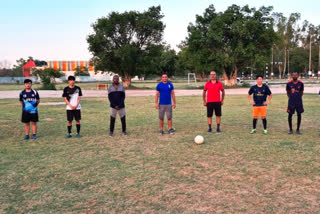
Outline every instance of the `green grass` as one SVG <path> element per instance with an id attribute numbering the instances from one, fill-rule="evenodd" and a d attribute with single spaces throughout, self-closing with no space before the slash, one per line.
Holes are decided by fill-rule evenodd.
<path id="1" fill-rule="evenodd" d="M 23 125 L 20 121 L 21 108 L 14 99 L 0 100 L 0 213 L 137 213 L 183 213 L 320 213 L 320 193 L 320 145 L 319 128 L 320 104 L 318 95 L 304 95 L 305 112 L 302 118 L 302 136 L 287 136 L 287 98 L 283 95 L 275 95 L 268 108 L 269 135 L 262 135 L 262 121 L 258 121 L 257 134 L 249 135 L 252 122 L 251 109 L 246 96 L 227 96 L 223 107 L 222 126 L 222 134 L 207 134 L 206 111 L 201 102 L 201 97 L 177 97 L 177 108 L 174 112 L 174 125 L 177 133 L 173 136 L 158 136 L 158 121 L 153 97 L 126 98 L 128 137 L 121 137 L 121 127 L 119 117 L 116 121 L 115 138 L 108 137 L 109 111 L 107 100 L 102 98 L 84 98 L 82 102 L 82 139 L 65 139 L 66 129 L 65 105 L 48 106 L 44 105 L 39 106 L 38 140 L 23 141 Z M 199 134 L 205 137 L 205 143 L 201 145 L 193 144 L 193 138 Z M 61 99 L 42 99 L 41 102 L 61 102 Z M 297 120 L 294 116 L 294 127 Z"/>

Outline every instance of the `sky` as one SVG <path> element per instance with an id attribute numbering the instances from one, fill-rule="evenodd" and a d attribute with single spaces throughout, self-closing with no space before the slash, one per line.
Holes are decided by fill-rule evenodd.
<path id="1" fill-rule="evenodd" d="M 274 6 L 273 12 L 280 12 L 287 16 L 291 13 L 298 12 L 301 14 L 301 20 L 307 20 L 315 25 L 320 25 L 320 1 L 310 0 L 242 0 L 134 0 L 27 0 L 1 0 L 0 15 L 0 62 L 6 61 L 9 64 L 14 65 L 17 59 L 26 58 L 31 55 L 34 59 L 45 60 L 89 60 L 92 56 L 88 50 L 88 45 L 86 40 L 87 36 L 93 32 L 91 25 L 99 18 L 106 16 L 113 11 L 121 12 L 133 10 L 142 12 L 148 10 L 149 7 L 160 5 L 164 17 L 162 20 L 166 26 L 164 33 L 164 41 L 177 51 L 180 50 L 176 47 L 187 37 L 187 27 L 190 23 L 194 23 L 196 15 L 202 15 L 206 8 L 212 3 L 215 7 L 217 12 L 222 12 L 233 4 L 243 6 L 247 4 L 251 7 Z"/>

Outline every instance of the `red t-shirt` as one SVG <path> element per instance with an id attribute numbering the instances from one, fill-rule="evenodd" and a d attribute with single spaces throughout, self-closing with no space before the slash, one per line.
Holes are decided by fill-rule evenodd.
<path id="1" fill-rule="evenodd" d="M 216 83 L 211 83 L 210 79 L 205 85 L 204 87 L 204 91 L 207 91 L 207 103 L 212 102 L 221 102 L 220 93 L 220 91 L 224 90 L 222 83 L 220 81 L 216 81 Z"/>

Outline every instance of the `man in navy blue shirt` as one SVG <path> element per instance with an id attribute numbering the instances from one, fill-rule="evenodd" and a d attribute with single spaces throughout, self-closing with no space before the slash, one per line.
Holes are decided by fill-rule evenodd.
<path id="1" fill-rule="evenodd" d="M 268 86 L 263 84 L 263 77 L 259 74 L 256 78 L 256 82 L 257 84 L 251 87 L 248 93 L 248 98 L 250 102 L 253 106 L 253 128 L 250 133 L 253 134 L 256 132 L 256 126 L 258 117 L 260 116 L 263 122 L 264 132 L 264 134 L 267 134 L 267 122 L 266 118 L 267 110 L 267 104 L 271 101 L 272 95 L 272 94 Z M 253 101 L 251 97 L 251 96 L 253 93 Z M 267 97 L 268 95 L 268 99 L 267 101 Z"/>
<path id="2" fill-rule="evenodd" d="M 288 82 L 286 86 L 287 95 L 289 99 L 288 100 L 288 105 L 287 109 L 288 115 L 289 131 L 288 134 L 293 134 L 292 125 L 292 116 L 295 112 L 296 110 L 297 114 L 297 125 L 296 134 L 301 135 L 300 129 L 301 119 L 301 115 L 304 111 L 302 99 L 304 89 L 304 85 L 302 81 L 298 80 L 298 74 L 293 72 L 292 77 L 292 81 Z"/>
<path id="3" fill-rule="evenodd" d="M 174 135 L 174 130 L 172 127 L 172 108 L 175 109 L 176 105 L 175 95 L 174 91 L 174 87 L 172 83 L 168 82 L 168 78 L 167 74 L 163 74 L 161 79 L 162 81 L 157 85 L 156 90 L 155 103 L 156 109 L 159 109 L 159 117 L 160 123 L 159 121 L 160 130 L 159 134 L 162 135 L 164 134 L 163 127 L 165 114 L 166 114 L 168 121 L 168 133 L 172 135 L 173 133 Z M 159 99 L 159 95 L 160 97 L 160 102 Z M 173 105 L 172 103 L 173 100 Z"/>
<path id="4" fill-rule="evenodd" d="M 32 137 L 33 139 L 37 139 L 37 129 L 38 115 L 38 111 L 37 107 L 40 102 L 40 98 L 38 92 L 32 89 L 32 82 L 29 78 L 24 80 L 24 85 L 25 89 L 24 90 L 20 92 L 19 99 L 20 103 L 22 106 L 22 117 L 21 121 L 26 124 L 25 125 L 25 134 L 24 139 L 27 140 L 29 139 L 30 126 L 30 122 L 31 122 L 32 128 Z"/>

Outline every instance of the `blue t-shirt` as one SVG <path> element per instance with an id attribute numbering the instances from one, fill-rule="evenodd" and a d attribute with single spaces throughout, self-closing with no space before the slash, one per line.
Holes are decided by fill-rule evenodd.
<path id="1" fill-rule="evenodd" d="M 19 99 L 22 103 L 23 101 L 23 111 L 27 112 L 31 114 L 36 114 L 37 112 L 37 100 L 40 100 L 39 95 L 37 91 L 31 89 L 30 93 L 25 90 L 21 91 L 20 94 Z"/>
<path id="2" fill-rule="evenodd" d="M 165 84 L 162 82 L 157 84 L 156 90 L 159 91 L 160 95 L 159 105 L 170 105 L 172 104 L 171 99 L 171 91 L 174 90 L 174 87 L 172 83 L 168 82 Z"/>
<path id="3" fill-rule="evenodd" d="M 248 93 L 251 95 L 253 94 L 253 98 L 255 103 L 254 106 L 264 106 L 264 104 L 263 104 L 266 100 L 267 96 L 271 95 L 271 92 L 268 86 L 267 85 L 263 85 L 260 87 L 259 87 L 256 85 L 255 85 L 251 87 Z"/>
<path id="4" fill-rule="evenodd" d="M 292 81 L 291 81 L 287 83 L 286 90 L 289 94 L 289 100 L 288 102 L 289 106 L 302 106 L 302 93 L 304 90 L 304 83 L 301 81 L 299 81 L 295 83 Z"/>

